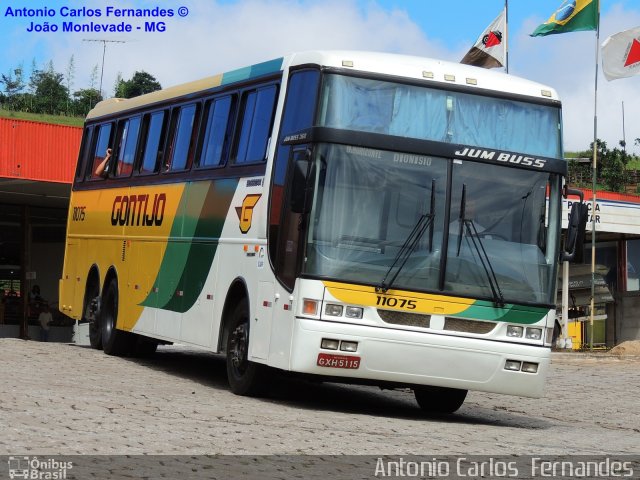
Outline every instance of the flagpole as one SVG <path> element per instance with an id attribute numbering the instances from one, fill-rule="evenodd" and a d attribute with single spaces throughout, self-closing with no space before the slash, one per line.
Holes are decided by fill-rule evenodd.
<path id="1" fill-rule="evenodd" d="M 595 63 L 594 114 L 594 132 L 593 153 L 592 176 L 592 201 L 591 222 L 592 226 L 591 231 L 591 288 L 590 311 L 590 320 L 589 351 L 593 350 L 594 321 L 595 299 L 595 225 L 597 173 L 597 103 L 598 81 L 599 43 L 600 4 L 599 0 L 596 0 L 597 4 L 596 42 Z"/>
<path id="2" fill-rule="evenodd" d="M 509 71 L 509 45 L 508 40 L 509 42 L 508 15 L 508 0 L 505 0 L 505 56 L 505 71 L 508 75 Z"/>

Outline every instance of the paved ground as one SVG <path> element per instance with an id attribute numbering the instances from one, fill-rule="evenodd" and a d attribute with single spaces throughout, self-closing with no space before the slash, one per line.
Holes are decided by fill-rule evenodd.
<path id="1" fill-rule="evenodd" d="M 529 399 L 471 392 L 458 414 L 447 417 L 422 417 L 410 392 L 327 384 L 320 385 L 285 379 L 276 382 L 275 391 L 265 400 L 234 396 L 227 388 L 224 361 L 220 357 L 181 347 L 161 347 L 154 358 L 132 360 L 106 356 L 101 352 L 71 345 L 1 338 L 0 342 L 0 455 L 145 454 L 291 454 L 444 455 L 479 454 L 496 455 L 519 454 L 640 454 L 640 358 L 621 359 L 567 354 L 554 354 L 551 378 L 544 399 Z"/>

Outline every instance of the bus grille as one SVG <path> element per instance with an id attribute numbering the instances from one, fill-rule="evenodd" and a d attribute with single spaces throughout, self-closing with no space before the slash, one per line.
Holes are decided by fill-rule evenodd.
<path id="1" fill-rule="evenodd" d="M 385 310 L 378 309 L 377 311 L 381 319 L 387 323 L 400 325 L 420 327 L 425 328 L 429 328 L 431 315 L 420 314 L 403 312 L 399 311 Z"/>
<path id="2" fill-rule="evenodd" d="M 495 328 L 496 324 L 491 322 L 479 321 L 459 318 L 445 317 L 444 330 L 463 332 L 467 333 L 484 334 L 491 332 Z"/>

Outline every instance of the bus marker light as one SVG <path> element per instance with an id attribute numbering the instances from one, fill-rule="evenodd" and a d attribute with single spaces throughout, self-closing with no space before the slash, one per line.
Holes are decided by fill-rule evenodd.
<path id="1" fill-rule="evenodd" d="M 434 77 L 434 76 L 433 72 L 427 71 L 423 71 L 422 75 L 424 76 L 422 77 L 429 79 L 433 79 Z"/>
<path id="2" fill-rule="evenodd" d="M 213 294 L 207 294 L 206 297 L 207 300 L 213 300 Z"/>
<path id="3" fill-rule="evenodd" d="M 536 340 L 540 340 L 542 337 L 542 328 L 539 328 L 527 327 L 525 336 L 527 339 Z"/>
<path id="4" fill-rule="evenodd" d="M 342 316 L 343 310 L 343 305 L 327 304 L 325 308 L 325 314 L 329 316 Z"/>
<path id="5" fill-rule="evenodd" d="M 522 372 L 531 373 L 535 374 L 538 370 L 538 365 L 537 363 L 529 362 L 523 362 L 522 365 Z"/>
<path id="6" fill-rule="evenodd" d="M 444 77 L 445 81 L 448 81 L 455 82 L 455 75 L 447 74 L 445 74 Z"/>
<path id="7" fill-rule="evenodd" d="M 283 307 L 284 310 L 289 310 L 290 308 L 289 304 L 284 304 Z"/>
<path id="8" fill-rule="evenodd" d="M 520 371 L 521 367 L 521 361 L 507 360 L 505 364 L 505 370 L 516 371 Z"/>
<path id="9" fill-rule="evenodd" d="M 341 351 L 352 352 L 356 352 L 358 347 L 358 343 L 357 342 L 345 341 L 341 341 L 340 345 L 340 349 Z"/>
<path id="10" fill-rule="evenodd" d="M 345 67 L 353 67 L 354 65 L 353 61 L 349 60 L 343 60 L 342 62 L 342 66 Z"/>
<path id="11" fill-rule="evenodd" d="M 338 340 L 330 339 L 322 339 L 321 344 L 321 348 L 325 349 L 334 350 L 338 350 L 339 346 L 339 342 Z"/>
<path id="12" fill-rule="evenodd" d="M 477 85 L 477 79 L 473 78 L 466 78 L 466 83 L 469 85 Z"/>
<path id="13" fill-rule="evenodd" d="M 346 308 L 345 315 L 347 318 L 360 319 L 363 317 L 363 308 L 359 307 L 347 306 Z"/>
<path id="14" fill-rule="evenodd" d="M 358 369 L 360 365 L 361 358 L 356 356 L 338 355 L 334 354 L 320 353 L 319 352 L 317 360 L 317 365 L 323 367 L 335 368 L 354 369 Z"/>
<path id="15" fill-rule="evenodd" d="M 523 333 L 523 327 L 521 326 L 517 326 L 509 325 L 507 328 L 507 336 L 510 337 L 522 337 Z"/>
<path id="16" fill-rule="evenodd" d="M 304 299 L 303 302 L 303 312 L 304 314 L 313 315 L 317 315 L 318 301 L 309 299 Z"/>
<path id="17" fill-rule="evenodd" d="M 248 245 L 244 245 L 243 248 L 244 252 L 247 252 L 249 248 Z"/>

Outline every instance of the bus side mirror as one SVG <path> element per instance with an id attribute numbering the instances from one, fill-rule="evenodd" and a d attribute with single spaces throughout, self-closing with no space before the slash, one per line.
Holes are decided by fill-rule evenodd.
<path id="1" fill-rule="evenodd" d="M 574 263 L 582 263 L 584 254 L 584 242 L 586 225 L 588 218 L 588 206 L 581 202 L 576 202 L 572 204 L 566 235 L 564 249 L 562 255 L 562 261 L 568 261 Z"/>
<path id="2" fill-rule="evenodd" d="M 290 199 L 290 208 L 293 213 L 304 214 L 309 213 L 311 206 L 311 195 L 312 191 L 311 184 L 311 178 L 312 164 L 309 150 L 295 152 L 294 157 Z"/>

